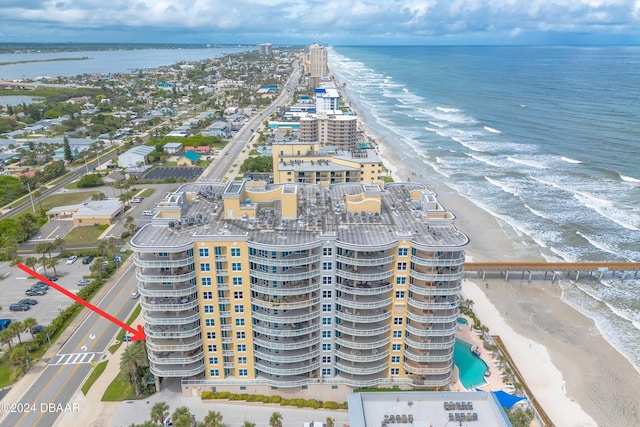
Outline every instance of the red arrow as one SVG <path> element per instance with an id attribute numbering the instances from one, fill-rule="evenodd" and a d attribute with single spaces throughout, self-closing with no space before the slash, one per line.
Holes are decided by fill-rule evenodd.
<path id="1" fill-rule="evenodd" d="M 123 322 L 86 301 L 52 281 L 32 270 L 22 264 L 18 264 L 18 268 L 35 277 L 47 284 L 51 287 L 60 292 L 84 306 L 95 312 L 99 315 L 105 318 L 111 322 L 132 333 L 131 341 L 146 340 L 146 335 L 142 325 L 138 325 L 136 330 Z"/>

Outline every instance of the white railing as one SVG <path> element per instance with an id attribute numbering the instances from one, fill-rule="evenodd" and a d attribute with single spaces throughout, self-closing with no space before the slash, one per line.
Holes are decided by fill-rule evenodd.
<path id="1" fill-rule="evenodd" d="M 280 302 L 265 301 L 259 298 L 251 297 L 251 303 L 257 306 L 276 309 L 291 309 L 304 308 L 312 306 L 319 303 L 320 299 L 319 297 L 306 299 L 306 300 L 294 302 Z"/>
<path id="2" fill-rule="evenodd" d="M 383 300 L 364 302 L 359 301 L 342 297 L 337 297 L 336 302 L 344 307 L 347 307 L 355 309 L 369 309 L 386 308 L 391 304 L 392 300 L 391 298 L 381 299 Z"/>
<path id="3" fill-rule="evenodd" d="M 188 297 L 197 292 L 197 285 L 190 285 L 184 288 L 180 289 L 174 289 L 169 286 L 165 287 L 168 289 L 149 289 L 143 286 L 138 288 L 140 293 L 143 297 Z"/>
<path id="4" fill-rule="evenodd" d="M 387 337 L 380 340 L 370 342 L 362 341 L 352 341 L 341 338 L 336 338 L 335 343 L 339 345 L 350 349 L 367 350 L 379 349 L 381 347 L 387 346 L 391 339 Z"/>
<path id="5" fill-rule="evenodd" d="M 188 266 L 194 264 L 194 257 L 190 256 L 182 259 L 170 259 L 156 258 L 152 260 L 147 260 L 134 257 L 134 265 L 139 267 L 154 268 L 170 268 L 183 267 Z"/>
<path id="6" fill-rule="evenodd" d="M 320 330 L 320 324 L 313 325 L 303 328 L 298 329 L 287 327 L 288 328 L 283 328 L 265 327 L 255 323 L 252 327 L 252 331 L 259 333 L 269 336 L 286 337 L 290 337 L 303 336 L 307 334 L 315 332 Z"/>
<path id="7" fill-rule="evenodd" d="M 392 314 L 391 311 L 386 312 L 371 314 L 357 313 L 353 314 L 345 312 L 335 312 L 336 317 L 346 321 L 350 321 L 358 323 L 371 323 L 386 320 L 390 318 Z"/>
<path id="8" fill-rule="evenodd" d="M 389 292 L 393 289 L 393 285 L 389 284 L 381 286 L 369 288 L 349 286 L 342 284 L 336 284 L 335 287 L 339 290 L 346 293 L 354 295 L 377 295 Z"/>
<path id="9" fill-rule="evenodd" d="M 354 328 L 348 327 L 342 324 L 339 324 L 335 327 L 337 331 L 351 335 L 363 337 L 361 336 L 373 336 L 378 335 L 389 332 L 392 326 L 387 325 L 372 329 Z"/>
<path id="10" fill-rule="evenodd" d="M 299 271 L 299 269 L 295 269 L 295 272 L 289 272 L 292 270 L 288 270 L 284 272 L 274 273 L 270 273 L 259 270 L 254 269 L 250 271 L 250 276 L 265 280 L 287 281 L 302 280 L 311 278 L 316 277 L 320 275 L 320 270 L 318 269 L 306 271 Z"/>
<path id="11" fill-rule="evenodd" d="M 336 356 L 338 356 L 342 359 L 351 361 L 356 362 L 367 362 L 376 361 L 387 358 L 389 354 L 389 350 L 381 351 L 375 354 L 371 353 L 364 354 L 359 351 L 350 351 L 346 352 L 343 350 L 336 350 Z"/>
<path id="12" fill-rule="evenodd" d="M 381 363 L 375 366 L 369 367 L 365 367 L 359 364 L 347 365 L 339 361 L 340 362 L 336 362 L 336 368 L 343 372 L 358 375 L 366 375 L 378 373 L 388 368 L 388 363 Z"/>
<path id="13" fill-rule="evenodd" d="M 192 271 L 185 274 L 175 275 L 147 275 L 140 272 L 136 272 L 136 278 L 140 281 L 147 283 L 173 283 L 188 282 L 196 277 L 196 272 Z"/>
<path id="14" fill-rule="evenodd" d="M 318 255 L 304 256 L 306 255 L 298 256 L 292 256 L 284 258 L 276 258 L 278 259 L 260 257 L 253 255 L 249 255 L 249 261 L 260 265 L 277 266 L 301 266 L 319 262 L 322 256 Z"/>
<path id="15" fill-rule="evenodd" d="M 320 288 L 320 283 L 312 284 L 312 285 L 296 287 L 285 286 L 279 287 L 270 287 L 259 285 L 252 285 L 252 290 L 266 295 L 279 296 L 297 295 L 304 294 L 312 292 L 317 292 Z"/>
<path id="16" fill-rule="evenodd" d="M 273 375 L 279 375 L 286 376 L 297 375 L 310 372 L 318 368 L 320 363 L 316 363 L 318 362 L 297 367 L 288 367 L 284 368 L 271 366 L 257 362 L 255 364 L 255 368 L 265 373 Z"/>
<path id="17" fill-rule="evenodd" d="M 320 338 L 316 337 L 307 339 L 303 339 L 296 342 L 287 342 L 269 341 L 253 337 L 253 343 L 259 346 L 276 350 L 297 350 L 310 347 L 314 345 L 318 345 L 320 342 Z"/>
<path id="18" fill-rule="evenodd" d="M 149 311 L 182 311 L 192 309 L 199 306 L 199 302 L 197 298 L 191 300 L 184 303 L 179 303 L 179 302 L 168 304 L 157 304 L 146 302 L 143 298 L 140 302 L 142 308 Z"/>
<path id="19" fill-rule="evenodd" d="M 162 369 L 160 365 L 160 367 L 150 364 L 149 368 L 152 374 L 159 377 L 188 377 L 197 375 L 203 373 L 205 369 L 205 365 L 203 364 L 193 368 L 175 369 Z"/>
<path id="20" fill-rule="evenodd" d="M 357 258 L 349 257 L 341 255 L 337 255 L 336 260 L 345 264 L 359 266 L 372 266 L 385 265 L 394 262 L 396 256 L 386 256 L 377 258 L 373 257 L 363 258 Z"/>
<path id="21" fill-rule="evenodd" d="M 187 357 L 175 357 L 171 356 L 163 357 L 157 356 L 150 352 L 148 355 L 149 361 L 156 364 L 163 365 L 174 365 L 194 363 L 199 361 L 203 361 L 203 351 L 193 356 Z"/>
<path id="22" fill-rule="evenodd" d="M 460 294 L 461 286 L 460 282 L 459 282 L 453 286 L 449 284 L 445 287 L 436 287 L 434 286 L 422 287 L 414 283 L 409 285 L 409 290 L 417 294 L 427 296 L 437 296 L 439 295 L 444 296 Z"/>
<path id="23" fill-rule="evenodd" d="M 362 281 L 373 281 L 386 279 L 391 277 L 395 274 L 395 270 L 391 269 L 393 270 L 389 270 L 377 273 L 356 273 L 344 270 L 335 270 L 336 275 L 344 278 L 353 280 Z"/>
<path id="24" fill-rule="evenodd" d="M 455 301 L 434 302 L 436 301 L 430 302 L 426 302 L 418 300 L 415 298 L 408 298 L 408 304 L 413 307 L 420 309 L 437 310 L 444 310 L 453 308 L 457 308 L 459 304 L 459 298 L 455 298 Z"/>
<path id="25" fill-rule="evenodd" d="M 464 270 L 456 273 L 443 274 L 435 273 L 426 274 L 428 273 L 421 273 L 414 270 L 410 270 L 409 275 L 416 279 L 427 281 L 452 281 L 461 280 L 464 276 Z"/>
<path id="26" fill-rule="evenodd" d="M 146 314 L 143 310 L 142 317 L 146 324 L 155 325 L 183 325 L 191 323 L 200 319 L 200 313 L 195 313 L 191 315 L 182 317 L 170 317 L 166 316 L 160 317 L 154 317 L 148 314 Z"/>
<path id="27" fill-rule="evenodd" d="M 465 257 L 454 259 L 425 258 L 421 258 L 413 254 L 410 261 L 416 264 L 424 266 L 447 267 L 454 267 L 463 265 L 465 261 Z"/>
<path id="28" fill-rule="evenodd" d="M 259 320 L 276 323 L 298 323 L 319 318 L 321 314 L 319 311 L 314 311 L 310 313 L 292 316 L 284 313 L 276 314 L 270 314 L 262 313 L 258 311 L 252 311 L 252 317 Z"/>
<path id="29" fill-rule="evenodd" d="M 278 363 L 293 363 L 305 361 L 312 359 L 320 356 L 320 350 L 318 349 L 306 352 L 302 354 L 290 355 L 286 353 L 281 353 L 275 354 L 267 352 L 258 349 L 254 351 L 254 355 L 262 360 L 267 361 Z"/>

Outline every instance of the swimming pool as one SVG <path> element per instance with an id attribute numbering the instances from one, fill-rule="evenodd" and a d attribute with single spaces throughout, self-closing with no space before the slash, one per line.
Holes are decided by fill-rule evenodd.
<path id="1" fill-rule="evenodd" d="M 471 344 L 459 339 L 456 339 L 454 347 L 454 362 L 458 369 L 459 381 L 465 389 L 470 390 L 485 383 L 484 375 L 488 367 L 484 361 L 471 351 Z"/>
<path id="2" fill-rule="evenodd" d="M 457 318 L 457 323 L 462 324 L 468 324 L 468 323 L 467 319 L 460 317 L 462 318 Z"/>

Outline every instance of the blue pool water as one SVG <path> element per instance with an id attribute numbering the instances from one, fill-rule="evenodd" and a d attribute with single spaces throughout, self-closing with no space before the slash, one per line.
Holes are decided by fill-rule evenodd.
<path id="1" fill-rule="evenodd" d="M 457 323 L 462 324 L 468 324 L 468 323 L 467 319 L 463 318 L 457 318 Z"/>
<path id="2" fill-rule="evenodd" d="M 485 383 L 484 374 L 488 368 L 485 362 L 476 355 L 471 352 L 471 345 L 464 341 L 457 339 L 454 346 L 454 362 L 458 369 L 459 379 L 460 382 L 465 389 L 470 390 Z"/>

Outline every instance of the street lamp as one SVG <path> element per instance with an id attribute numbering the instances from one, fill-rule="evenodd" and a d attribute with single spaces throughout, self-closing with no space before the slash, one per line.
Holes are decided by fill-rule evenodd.
<path id="1" fill-rule="evenodd" d="M 87 162 L 87 156 L 85 154 L 84 158 L 86 171 L 87 175 L 89 172 Z"/>

